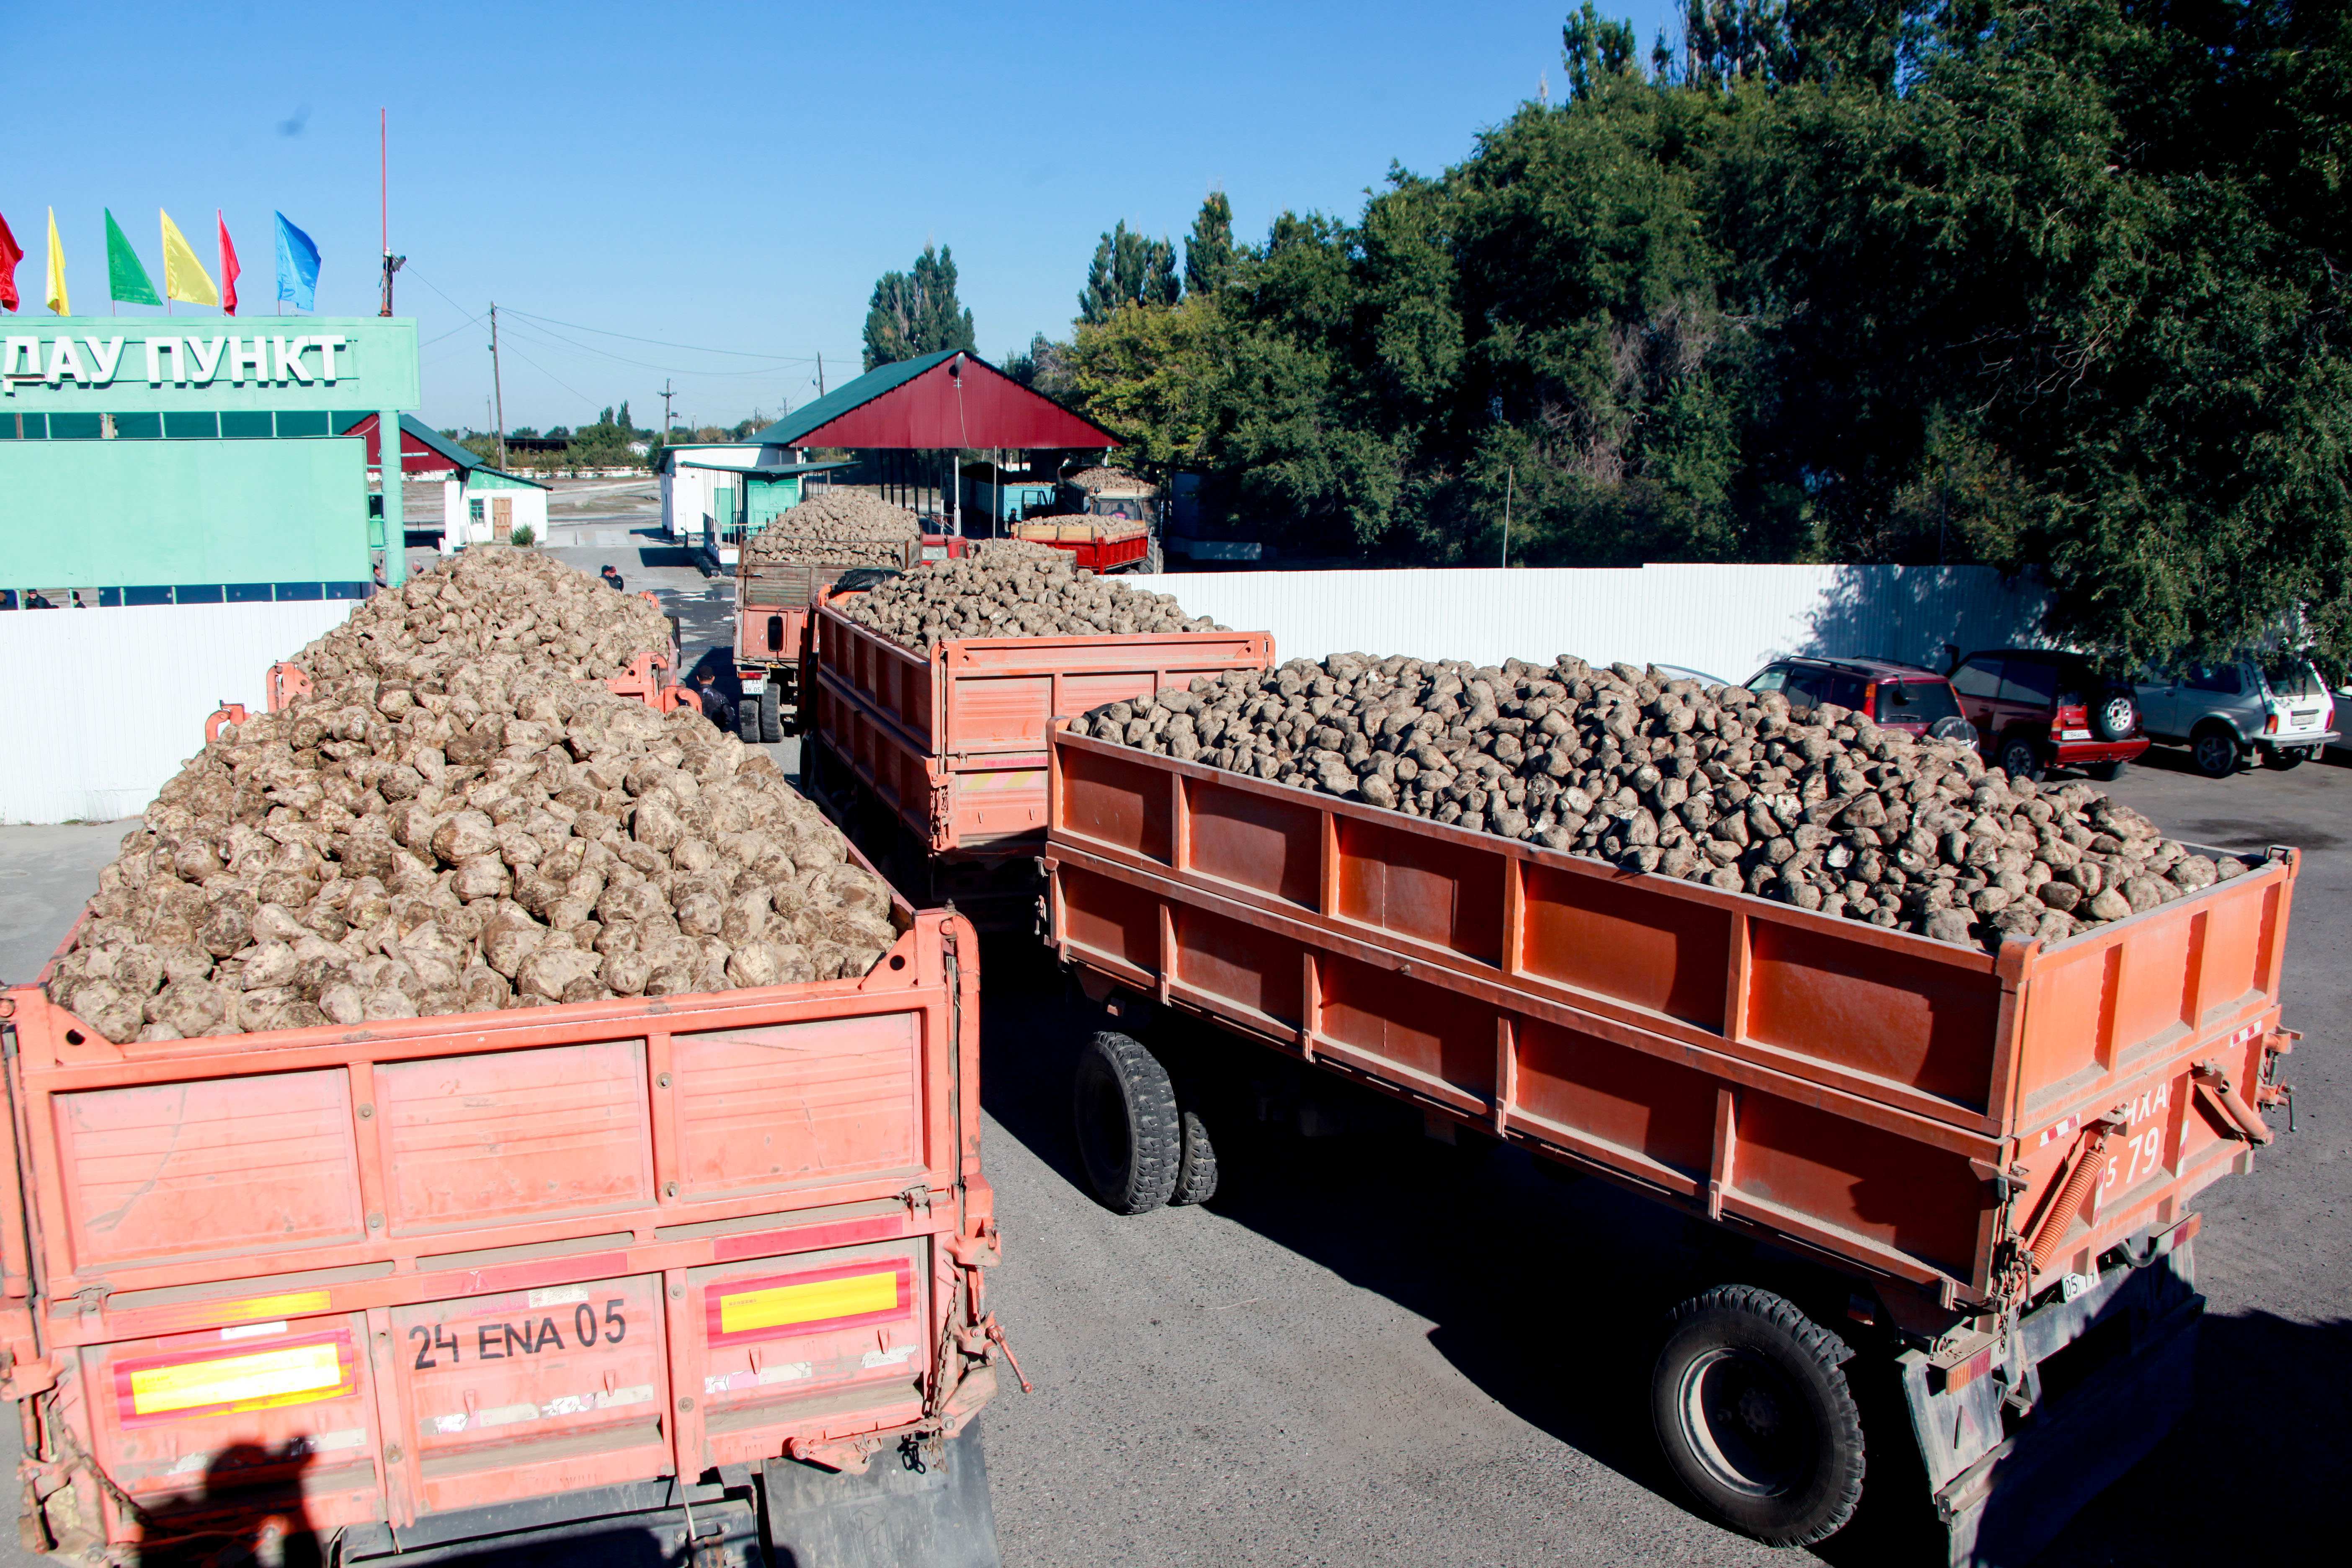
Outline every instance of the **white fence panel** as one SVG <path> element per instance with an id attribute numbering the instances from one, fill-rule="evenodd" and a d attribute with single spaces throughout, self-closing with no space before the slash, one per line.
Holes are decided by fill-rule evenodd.
<path id="1" fill-rule="evenodd" d="M 1186 610 L 1237 628 L 1270 630 L 1282 658 L 1354 651 L 1499 663 L 1511 657 L 1544 661 L 1566 652 L 1598 662 L 1671 663 L 1732 681 L 1744 679 L 1770 659 L 1792 654 L 1881 658 L 1942 669 L 1948 642 L 1963 649 L 2038 643 L 2045 597 L 2036 584 L 1982 567 L 1666 564 L 1622 569 L 1492 569 L 1163 574 L 1127 581 L 1174 595 Z"/>
<path id="2" fill-rule="evenodd" d="M 266 669 L 349 616 L 357 600 L 27 611 L 0 614 L 0 654 L 17 694 L 0 713 L 0 822 L 12 824 L 113 820 L 140 814 L 183 763 L 202 748 L 204 720 L 224 700 L 262 710 Z"/>

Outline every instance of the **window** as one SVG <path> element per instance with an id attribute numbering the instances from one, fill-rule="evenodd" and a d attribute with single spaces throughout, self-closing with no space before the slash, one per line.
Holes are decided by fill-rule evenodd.
<path id="1" fill-rule="evenodd" d="M 257 411 L 224 411 L 219 415 L 220 433 L 224 438 L 271 438 L 275 436 L 272 416 L 268 410 Z"/>
<path id="2" fill-rule="evenodd" d="M 1879 686 L 1875 719 L 1880 722 L 1922 723 L 1931 726 L 1944 719 L 1958 716 L 1959 711 L 1949 685 L 1943 680 L 1889 680 Z"/>
<path id="3" fill-rule="evenodd" d="M 1969 660 L 1958 668 L 1950 677 L 1950 686 L 1962 697 L 1990 700 L 1998 697 L 2001 682 L 2001 661 L 1999 658 L 1979 657 Z"/>
<path id="4" fill-rule="evenodd" d="M 480 497 L 468 500 L 468 513 L 470 521 L 478 523 L 483 521 L 485 517 L 485 501 Z"/>
<path id="5" fill-rule="evenodd" d="M 2036 708 L 2049 707 L 2053 701 L 2058 685 L 2059 671 L 2054 664 L 2047 661 L 2012 658 L 2006 662 L 2000 700 Z"/>
<path id="6" fill-rule="evenodd" d="M 1853 710 L 1859 710 L 1864 705 L 1868 682 L 1860 676 L 1841 672 L 1825 672 L 1822 676 L 1822 700 Z"/>
<path id="7" fill-rule="evenodd" d="M 1789 668 L 1783 689 L 1792 708 L 1809 710 L 1820 703 L 1826 682 L 1825 673 L 1809 667 L 1799 666 Z"/>
<path id="8" fill-rule="evenodd" d="M 1776 665 L 1769 668 L 1753 678 L 1748 684 L 1748 689 L 1759 693 L 1783 689 L 1790 669 L 1786 665 Z"/>
<path id="9" fill-rule="evenodd" d="M 220 434 L 218 415 L 212 411 L 195 412 L 170 412 L 163 416 L 163 434 L 172 438 L 217 438 Z"/>
<path id="10" fill-rule="evenodd" d="M 2239 667 L 2234 664 L 2217 666 L 2200 665 L 2191 666 L 2181 683 L 2189 689 L 2227 695 L 2241 694 L 2242 688 Z"/>

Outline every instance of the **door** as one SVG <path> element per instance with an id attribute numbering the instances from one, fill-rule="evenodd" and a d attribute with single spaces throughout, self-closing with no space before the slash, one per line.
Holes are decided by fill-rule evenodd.
<path id="1" fill-rule="evenodd" d="M 495 543 L 511 543 L 512 527 L 512 499 L 509 497 L 498 497 L 491 500 L 492 539 Z"/>
<path id="2" fill-rule="evenodd" d="M 2134 695 L 2140 711 L 2143 729 L 2151 736 L 2175 737 L 2179 733 L 2177 720 L 2179 700 L 2175 677 L 2150 667 L 2139 672 L 2134 681 Z"/>
<path id="3" fill-rule="evenodd" d="M 1990 745 L 1997 732 L 2003 659 L 1998 655 L 1978 655 L 1967 660 L 1954 669 L 1949 679 L 1962 712 L 1975 729 L 1985 744 Z"/>

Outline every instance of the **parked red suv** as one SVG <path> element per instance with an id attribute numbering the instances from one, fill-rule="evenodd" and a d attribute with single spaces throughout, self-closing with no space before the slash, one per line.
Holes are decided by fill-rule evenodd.
<path id="1" fill-rule="evenodd" d="M 1826 702 L 1866 714 L 1881 726 L 1938 738 L 1966 737 L 1969 731 L 1947 678 L 1923 668 L 1878 660 L 1791 658 L 1771 663 L 1746 682 L 1750 690 L 1781 690 L 1794 709 L 1807 709 Z"/>
<path id="2" fill-rule="evenodd" d="M 2112 780 L 2149 746 L 2131 685 L 2101 670 L 2087 656 L 2045 649 L 2009 648 L 1975 652 L 1954 667 L 1950 680 L 1987 761 L 2014 777 L 2040 777 L 2050 765 L 2081 768 L 2096 779 Z"/>

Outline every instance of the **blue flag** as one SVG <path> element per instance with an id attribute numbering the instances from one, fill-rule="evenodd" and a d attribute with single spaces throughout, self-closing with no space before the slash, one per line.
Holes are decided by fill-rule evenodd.
<path id="1" fill-rule="evenodd" d="M 301 310 L 315 310 L 315 289 L 320 268 L 320 251 L 308 235 L 278 213 L 276 216 L 277 298 Z"/>

